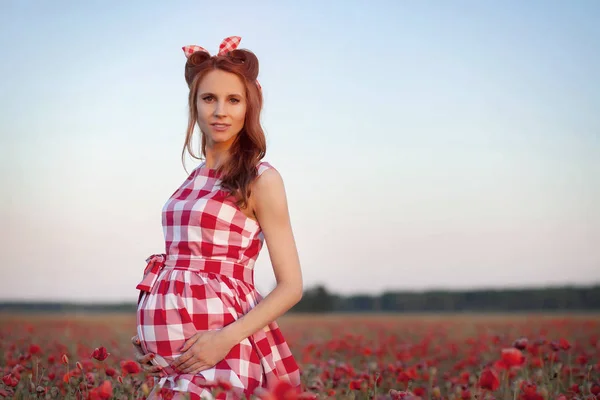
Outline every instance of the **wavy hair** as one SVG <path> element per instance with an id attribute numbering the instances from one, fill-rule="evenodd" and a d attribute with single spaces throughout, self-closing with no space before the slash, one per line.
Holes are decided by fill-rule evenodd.
<path id="1" fill-rule="evenodd" d="M 224 55 L 218 55 L 212 56 L 202 51 L 195 52 L 188 58 L 185 67 L 185 79 L 189 88 L 188 104 L 189 112 L 189 117 L 184 146 L 182 150 L 182 161 L 183 163 L 186 150 L 194 158 L 198 160 L 206 157 L 206 136 L 201 132 L 201 157 L 196 156 L 192 148 L 192 140 L 194 129 L 198 122 L 197 99 L 200 83 L 205 75 L 212 70 L 218 69 L 235 74 L 240 77 L 245 87 L 247 105 L 244 125 L 229 149 L 229 156 L 227 161 L 217 169 L 221 180 L 221 187 L 236 198 L 236 204 L 243 209 L 248 205 L 248 200 L 251 193 L 250 185 L 257 175 L 256 165 L 266 155 L 266 141 L 264 132 L 260 122 L 260 115 L 263 103 L 262 93 L 257 81 L 259 69 L 259 63 L 255 54 L 250 51 L 242 49 L 235 49 Z"/>

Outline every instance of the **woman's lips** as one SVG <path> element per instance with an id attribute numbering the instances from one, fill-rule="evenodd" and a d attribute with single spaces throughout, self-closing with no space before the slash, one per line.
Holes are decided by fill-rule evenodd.
<path id="1" fill-rule="evenodd" d="M 215 131 L 219 131 L 220 132 L 226 131 L 230 126 L 229 124 L 222 124 L 219 123 L 215 124 L 211 124 L 211 125 Z"/>

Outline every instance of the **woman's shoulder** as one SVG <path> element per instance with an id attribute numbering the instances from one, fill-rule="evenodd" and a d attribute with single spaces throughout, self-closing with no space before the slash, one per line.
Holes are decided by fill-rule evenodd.
<path id="1" fill-rule="evenodd" d="M 283 179 L 281 175 L 277 169 L 270 162 L 266 161 L 260 161 L 257 166 L 257 175 L 254 184 L 254 188 L 263 191 L 279 190 L 279 188 L 283 186 Z"/>
<path id="2" fill-rule="evenodd" d="M 276 168 L 269 162 L 267 161 L 260 161 L 257 166 L 257 177 L 261 176 L 265 171 L 271 170 L 277 172 Z"/>
<path id="3" fill-rule="evenodd" d="M 286 197 L 283 179 L 279 172 L 272 164 L 267 161 L 261 161 L 257 166 L 258 171 L 256 180 L 254 181 L 252 195 L 253 208 L 260 208 L 264 211 L 265 209 L 274 210 L 278 209 L 281 205 L 286 203 Z"/>

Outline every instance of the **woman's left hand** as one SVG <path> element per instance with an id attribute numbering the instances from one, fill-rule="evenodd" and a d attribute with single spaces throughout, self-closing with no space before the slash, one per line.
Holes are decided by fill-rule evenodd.
<path id="1" fill-rule="evenodd" d="M 225 358 L 233 346 L 231 340 L 221 331 L 203 331 L 197 333 L 185 342 L 181 350 L 183 353 L 170 365 L 176 370 L 181 373 L 194 374 L 210 368 Z"/>

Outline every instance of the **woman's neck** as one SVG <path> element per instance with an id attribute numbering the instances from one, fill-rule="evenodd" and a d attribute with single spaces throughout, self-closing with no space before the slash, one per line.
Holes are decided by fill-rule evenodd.
<path id="1" fill-rule="evenodd" d="M 205 166 L 211 169 L 216 169 L 225 164 L 229 158 L 229 154 L 228 149 L 216 149 L 207 147 L 205 150 Z"/>

